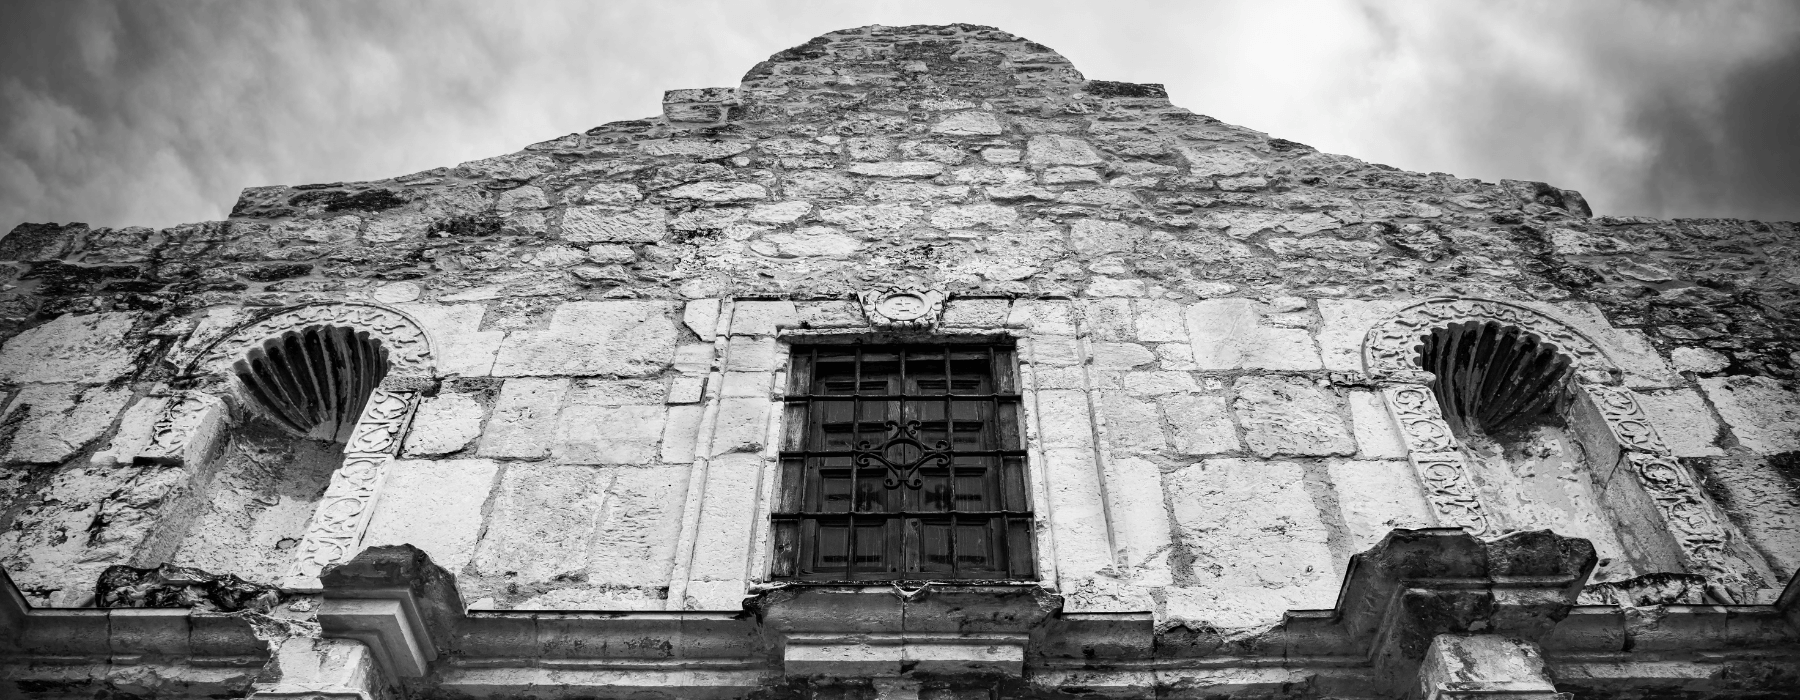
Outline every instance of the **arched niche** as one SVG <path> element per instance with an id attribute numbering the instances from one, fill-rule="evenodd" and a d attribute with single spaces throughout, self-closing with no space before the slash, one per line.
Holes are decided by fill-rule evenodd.
<path id="1" fill-rule="evenodd" d="M 1546 528 L 1590 538 L 1613 565 L 1595 574 L 1598 580 L 1661 572 L 1701 573 L 1727 591 L 1754 588 L 1755 569 L 1742 554 L 1719 510 L 1697 487 L 1693 474 L 1672 457 L 1628 389 L 1618 386 L 1621 372 L 1593 340 L 1553 317 L 1519 305 L 1485 299 L 1441 298 L 1410 305 L 1370 328 L 1363 346 L 1364 371 L 1378 384 L 1440 525 L 1464 527 L 1478 536 L 1495 537 L 1517 530 Z"/>
<path id="2" fill-rule="evenodd" d="M 198 352 L 180 379 L 190 388 L 173 397 L 154 430 L 147 458 L 187 464 L 194 483 L 204 485 L 186 516 L 187 532 L 169 545 L 168 556 L 179 563 L 244 575 L 247 570 L 292 589 L 311 590 L 322 567 L 349 559 L 357 551 L 389 462 L 401 441 L 419 391 L 434 379 L 430 337 L 414 319 L 396 310 L 372 304 L 330 303 L 273 309 L 244 322 Z"/>

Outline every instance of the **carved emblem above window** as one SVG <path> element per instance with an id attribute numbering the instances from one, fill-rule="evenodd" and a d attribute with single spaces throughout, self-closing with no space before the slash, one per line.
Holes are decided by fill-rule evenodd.
<path id="1" fill-rule="evenodd" d="M 945 296 L 942 292 L 911 287 L 888 287 L 866 290 L 858 294 L 863 311 L 872 327 L 885 330 L 919 330 L 935 328 L 942 322 Z"/>

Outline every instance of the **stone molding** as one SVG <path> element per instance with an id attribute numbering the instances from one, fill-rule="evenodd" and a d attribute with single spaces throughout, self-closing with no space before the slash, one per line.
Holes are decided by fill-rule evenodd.
<path id="1" fill-rule="evenodd" d="M 423 326 L 408 314 L 385 306 L 359 302 L 331 302 L 293 306 L 278 309 L 241 324 L 200 352 L 187 368 L 187 375 L 229 374 L 232 364 L 254 347 L 288 332 L 299 332 L 311 327 L 328 326 L 344 326 L 362 332 L 379 341 L 388 354 L 391 375 L 431 375 L 435 361 L 432 350 L 434 344 Z"/>
<path id="2" fill-rule="evenodd" d="M 1461 527 L 1478 536 L 1493 534 L 1492 521 L 1474 489 L 1460 447 L 1429 385 L 1434 378 L 1418 366 L 1418 346 L 1425 334 L 1450 324 L 1469 321 L 1507 323 L 1536 336 L 1571 359 L 1577 386 L 1605 425 L 1623 461 L 1630 466 L 1637 485 L 1654 505 L 1659 519 L 1674 539 L 1684 566 L 1721 584 L 1744 586 L 1744 567 L 1727 552 L 1730 534 L 1716 506 L 1702 493 L 1690 471 L 1674 459 L 1629 389 L 1617 386 L 1621 373 L 1590 338 L 1546 314 L 1492 299 L 1432 299 L 1406 307 L 1367 332 L 1364 348 L 1365 371 L 1383 386 L 1382 393 L 1391 416 L 1406 441 L 1410 461 L 1418 471 L 1429 501 L 1441 524 Z"/>
<path id="3" fill-rule="evenodd" d="M 222 436 L 226 422 L 226 406 L 219 398 L 206 392 L 189 390 L 176 392 L 170 396 L 151 429 L 150 441 L 135 457 L 135 461 L 162 464 L 199 464 L 209 457 Z"/>
<path id="4" fill-rule="evenodd" d="M 369 648 L 380 668 L 389 678 L 401 680 L 426 676 L 441 647 L 446 647 L 463 613 L 463 604 L 450 574 L 432 562 L 426 553 L 409 545 L 375 547 L 361 552 L 347 562 L 331 566 L 321 577 L 324 601 L 316 614 L 324 637 L 360 641 Z"/>
<path id="5" fill-rule="evenodd" d="M 346 561 L 355 554 L 372 515 L 390 463 L 401 444 L 408 424 L 418 404 L 418 392 L 378 388 L 370 396 L 347 444 L 344 465 L 334 472 L 297 549 L 297 557 L 282 587 L 291 590 L 318 591 L 318 577 L 325 567 Z"/>

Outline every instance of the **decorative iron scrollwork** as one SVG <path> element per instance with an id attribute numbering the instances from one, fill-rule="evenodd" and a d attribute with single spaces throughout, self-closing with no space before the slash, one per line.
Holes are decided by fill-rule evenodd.
<path id="1" fill-rule="evenodd" d="M 890 420 L 883 425 L 889 433 L 888 439 L 878 445 L 868 440 L 858 442 L 852 452 L 853 463 L 858 467 L 874 467 L 876 461 L 889 472 L 882 482 L 887 489 L 895 489 L 904 484 L 910 488 L 921 489 L 923 482 L 918 470 L 932 463 L 940 467 L 948 467 L 951 462 L 950 443 L 943 439 L 929 446 L 919 438 L 921 422 L 916 420 L 903 423 Z"/>

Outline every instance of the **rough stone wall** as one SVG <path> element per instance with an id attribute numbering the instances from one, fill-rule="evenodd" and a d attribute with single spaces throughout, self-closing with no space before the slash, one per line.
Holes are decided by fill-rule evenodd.
<path id="1" fill-rule="evenodd" d="M 1159 86 L 1087 80 L 1052 50 L 990 28 L 958 26 L 856 29 L 822 36 L 753 67 L 740 88 L 672 91 L 663 116 L 604 125 L 502 156 L 380 181 L 246 189 L 228 220 L 157 229 L 24 224 L 0 240 L 4 345 L 0 374 L 10 396 L 0 423 L 0 561 L 38 602 L 78 605 L 100 567 L 166 554 L 161 523 L 201 486 L 203 467 L 136 464 L 129 457 L 185 360 L 261 308 L 343 300 L 375 301 L 409 313 L 433 336 L 438 388 L 421 402 L 363 544 L 413 543 L 452 571 L 475 607 L 546 609 L 728 608 L 758 577 L 773 405 L 789 331 L 856 328 L 855 291 L 909 282 L 951 294 L 946 325 L 1021 336 L 1043 557 L 1076 609 L 1156 610 L 1162 622 L 1221 629 L 1266 628 L 1287 608 L 1329 608 L 1347 560 L 1392 528 L 1435 523 L 1397 432 L 1362 370 L 1361 343 L 1370 326 L 1420 297 L 1458 295 L 1520 301 L 1589 334 L 1615 362 L 1677 457 L 1699 470 L 1740 531 L 1781 578 L 1800 565 L 1800 511 L 1791 476 L 1800 433 L 1793 344 L 1800 275 L 1795 223 L 1592 217 L 1578 194 L 1546 185 L 1405 172 L 1257 133 L 1172 106 Z"/>

